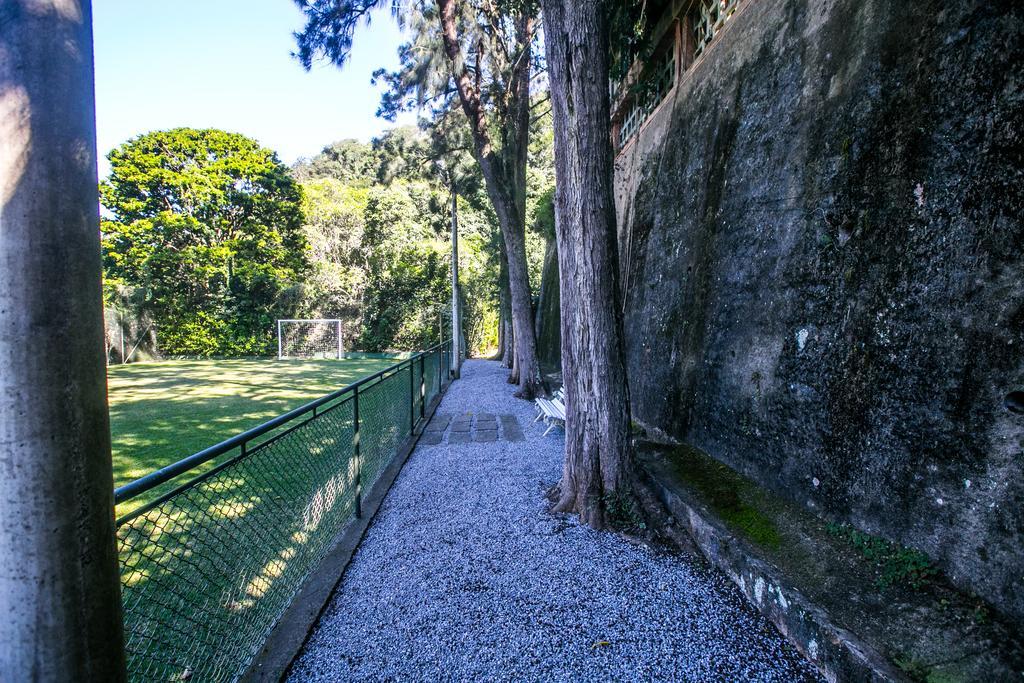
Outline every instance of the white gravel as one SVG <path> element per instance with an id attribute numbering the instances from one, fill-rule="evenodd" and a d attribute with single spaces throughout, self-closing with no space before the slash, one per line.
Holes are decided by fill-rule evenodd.
<path id="1" fill-rule="evenodd" d="M 290 681 L 775 681 L 818 680 L 809 664 L 759 615 L 752 610 L 724 576 L 687 557 L 636 545 L 616 534 L 594 532 L 571 517 L 546 513 L 545 489 L 559 479 L 564 439 L 557 429 L 543 439 L 531 405 L 515 398 L 498 363 L 471 360 L 445 397 L 438 412 L 516 413 L 528 440 L 418 447 L 400 474 L 353 559 L 332 601 L 291 671 Z"/>

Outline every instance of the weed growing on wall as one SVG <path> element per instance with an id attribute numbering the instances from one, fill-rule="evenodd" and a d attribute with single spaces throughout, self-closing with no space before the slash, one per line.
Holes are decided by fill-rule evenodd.
<path id="1" fill-rule="evenodd" d="M 874 565 L 877 571 L 876 585 L 882 589 L 898 585 L 902 585 L 918 591 L 929 583 L 938 572 L 926 555 L 919 551 L 896 544 L 879 537 L 862 532 L 848 525 L 829 523 L 826 528 L 830 534 L 848 541 L 862 558 Z"/>

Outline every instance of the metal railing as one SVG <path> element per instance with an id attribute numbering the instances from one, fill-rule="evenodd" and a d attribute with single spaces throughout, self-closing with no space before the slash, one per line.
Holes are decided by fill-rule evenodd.
<path id="1" fill-rule="evenodd" d="M 413 432 L 431 400 L 441 392 L 451 370 L 450 344 L 439 345 L 115 490 L 116 505 L 147 499 L 186 474 L 191 478 L 116 520 L 129 677 L 133 680 L 221 681 L 238 679 L 246 670 L 309 573 L 317 567 L 349 520 L 362 514 L 362 496 Z"/>

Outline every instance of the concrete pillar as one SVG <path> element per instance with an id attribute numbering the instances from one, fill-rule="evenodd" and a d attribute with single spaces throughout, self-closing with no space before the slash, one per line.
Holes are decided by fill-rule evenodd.
<path id="1" fill-rule="evenodd" d="M 112 474 L 106 395 L 97 194 L 91 6 L 89 0 L 0 0 L 0 681 L 121 681 L 125 679 L 119 584 L 113 527 Z"/>

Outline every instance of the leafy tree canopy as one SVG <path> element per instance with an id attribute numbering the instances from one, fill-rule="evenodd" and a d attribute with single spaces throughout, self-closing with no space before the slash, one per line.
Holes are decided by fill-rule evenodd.
<path id="1" fill-rule="evenodd" d="M 293 167 L 293 174 L 298 181 L 305 182 L 318 179 L 331 178 L 352 185 L 367 185 L 375 182 L 377 173 L 377 161 L 370 145 L 354 139 L 345 139 L 327 145 L 316 155 L 309 159 L 300 159 Z"/>
<path id="2" fill-rule="evenodd" d="M 293 167 L 294 177 L 301 182 L 324 178 L 334 178 L 350 185 L 367 187 L 374 184 L 388 184 L 395 180 L 416 181 L 430 179 L 432 172 L 430 165 L 432 155 L 430 138 L 415 126 L 402 126 L 387 131 L 367 143 L 352 139 L 345 139 L 326 146 L 313 158 L 300 160 Z"/>
<path id="3" fill-rule="evenodd" d="M 609 67 L 609 78 L 615 82 L 621 82 L 627 75 L 635 60 L 648 61 L 656 48 L 651 36 L 659 20 L 669 8 L 670 4 L 669 0 L 647 0 L 639 3 L 631 2 L 609 3 L 607 10 L 610 58 Z"/>
<path id="4" fill-rule="evenodd" d="M 164 352 L 172 354 L 205 355 L 238 355 L 267 353 L 273 345 L 273 321 L 281 312 L 281 295 L 308 269 L 306 241 L 302 232 L 301 189 L 275 154 L 245 136 L 217 130 L 181 128 L 144 134 L 121 145 L 108 155 L 113 170 L 100 187 L 101 202 L 113 218 L 102 223 L 106 277 L 109 285 L 125 285 L 143 291 L 143 306 L 157 323 Z"/>
<path id="5" fill-rule="evenodd" d="M 356 30 L 369 21 L 374 9 L 390 6 L 392 14 L 403 26 L 412 40 L 399 48 L 400 66 L 394 73 L 382 69 L 374 75 L 388 86 L 378 114 L 386 118 L 411 109 L 428 112 L 432 124 L 443 123 L 460 108 L 472 151 L 501 232 L 502 258 L 502 296 L 510 305 L 511 321 L 516 330 L 513 381 L 519 383 L 522 396 L 531 396 L 539 382 L 530 298 L 528 212 L 536 203 L 529 200 L 527 184 L 533 82 L 542 72 L 536 49 L 538 0 L 502 0 L 483 2 L 461 2 L 442 0 L 295 0 L 306 17 L 306 27 L 295 35 L 298 48 L 296 55 L 307 70 L 318 57 L 340 66 L 348 60 Z M 447 163 L 441 170 L 450 188 L 458 190 L 458 176 Z M 506 360 L 511 360 L 510 348 L 505 351 Z"/>

